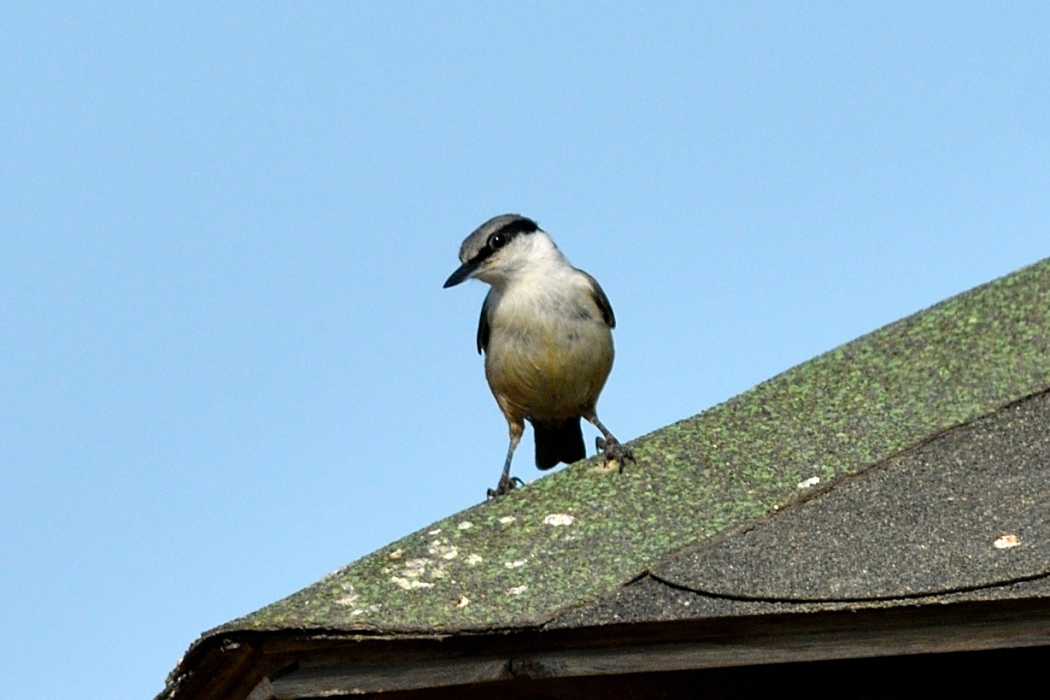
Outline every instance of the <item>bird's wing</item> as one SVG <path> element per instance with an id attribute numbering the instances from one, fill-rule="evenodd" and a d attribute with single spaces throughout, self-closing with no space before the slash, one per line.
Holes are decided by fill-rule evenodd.
<path id="1" fill-rule="evenodd" d="M 581 270 L 580 272 L 585 276 L 589 283 L 592 297 L 602 313 L 603 319 L 610 328 L 615 328 L 615 317 L 610 302 L 596 279 L 587 273 Z"/>
<path id="2" fill-rule="evenodd" d="M 478 353 L 480 354 L 487 349 L 491 330 L 488 318 L 488 309 L 492 293 L 491 289 L 486 296 L 481 310 L 477 334 L 477 345 Z"/>

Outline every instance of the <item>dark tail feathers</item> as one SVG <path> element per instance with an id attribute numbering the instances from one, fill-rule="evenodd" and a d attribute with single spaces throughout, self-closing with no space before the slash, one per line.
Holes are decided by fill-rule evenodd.
<path id="1" fill-rule="evenodd" d="M 586 458 L 586 453 L 579 418 L 575 417 L 560 424 L 548 425 L 534 422 L 536 466 L 542 470 L 550 469 L 560 462 L 570 463 Z"/>

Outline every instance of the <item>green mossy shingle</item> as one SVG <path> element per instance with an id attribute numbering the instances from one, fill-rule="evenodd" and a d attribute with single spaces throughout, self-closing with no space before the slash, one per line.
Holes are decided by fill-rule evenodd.
<path id="1" fill-rule="evenodd" d="M 289 597 L 215 631 L 325 629 L 370 632 L 448 632 L 538 625 L 569 608 L 586 604 L 626 583 L 666 556 L 727 529 L 742 526 L 795 500 L 799 482 L 817 475 L 823 481 L 857 472 L 949 429 L 1050 386 L 1050 263 L 1049 259 L 951 299 L 806 362 L 726 402 L 632 442 L 637 461 L 622 474 L 599 472 L 593 459 L 569 467 L 498 500 L 468 509 L 377 551 Z M 572 524 L 546 524 L 546 516 L 571 515 Z"/>

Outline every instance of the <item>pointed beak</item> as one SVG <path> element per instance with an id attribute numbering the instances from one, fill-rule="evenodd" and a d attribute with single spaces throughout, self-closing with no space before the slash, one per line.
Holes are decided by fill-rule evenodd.
<path id="1" fill-rule="evenodd" d="M 477 269 L 480 261 L 472 260 L 461 265 L 444 283 L 443 288 L 448 288 L 459 284 L 470 277 L 473 272 Z"/>

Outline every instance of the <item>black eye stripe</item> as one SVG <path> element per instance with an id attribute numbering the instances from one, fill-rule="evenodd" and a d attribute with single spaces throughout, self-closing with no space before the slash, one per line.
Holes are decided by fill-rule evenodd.
<path id="1" fill-rule="evenodd" d="M 512 220 L 497 230 L 493 232 L 493 235 L 500 233 L 512 237 L 520 233 L 531 233 L 538 230 L 538 226 L 533 220 L 522 217 Z"/>
<path id="2" fill-rule="evenodd" d="M 538 225 L 532 220 L 525 218 L 519 218 L 509 222 L 490 234 L 487 240 L 487 248 L 492 252 L 506 245 L 518 235 L 531 233 L 538 230 Z"/>
<path id="3" fill-rule="evenodd" d="M 474 255 L 470 262 L 476 265 L 480 264 L 490 257 L 499 249 L 511 242 L 517 235 L 532 233 L 539 230 L 538 225 L 533 221 L 524 217 L 518 217 L 508 222 L 488 235 L 485 246 Z M 497 244 L 494 239 L 501 240 Z"/>
<path id="4" fill-rule="evenodd" d="M 491 246 L 485 246 L 469 261 L 475 265 L 479 264 L 491 256 L 496 251 Z"/>

